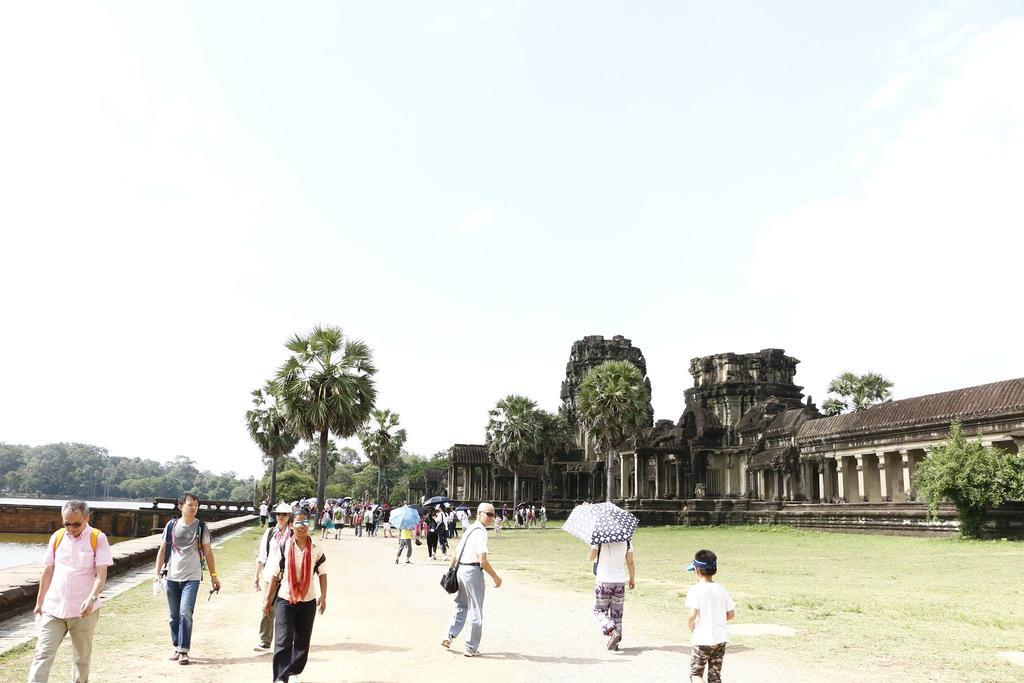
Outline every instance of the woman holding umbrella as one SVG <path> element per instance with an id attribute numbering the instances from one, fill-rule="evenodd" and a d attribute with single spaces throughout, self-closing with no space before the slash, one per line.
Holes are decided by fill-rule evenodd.
<path id="1" fill-rule="evenodd" d="M 635 588 L 635 570 L 633 550 L 631 540 L 638 522 L 636 517 L 611 503 L 583 504 L 573 510 L 563 527 L 565 531 L 589 544 L 588 560 L 593 563 L 595 580 L 593 613 L 607 641 L 607 649 L 615 652 L 622 637 L 622 628 L 625 588 L 628 573 L 628 584 L 631 591 Z"/>

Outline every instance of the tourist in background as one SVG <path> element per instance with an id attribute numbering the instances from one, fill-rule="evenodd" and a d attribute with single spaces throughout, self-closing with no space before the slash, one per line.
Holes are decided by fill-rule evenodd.
<path id="1" fill-rule="evenodd" d="M 373 522 L 373 509 L 368 505 L 363 512 L 363 517 L 366 534 L 367 537 L 373 536 L 374 523 Z"/>
<path id="2" fill-rule="evenodd" d="M 352 523 L 354 531 L 356 537 L 362 537 L 363 525 L 363 519 L 361 510 L 356 510 L 352 516 Z"/>
<path id="3" fill-rule="evenodd" d="M 456 517 L 456 512 L 452 509 L 450 504 L 446 503 L 445 506 L 445 511 L 446 525 L 449 538 L 452 539 L 457 538 Z"/>
<path id="4" fill-rule="evenodd" d="M 263 527 L 267 526 L 268 522 L 269 507 L 266 497 L 259 503 L 259 518 L 260 526 Z"/>
<path id="5" fill-rule="evenodd" d="M 164 542 L 160 544 L 157 557 L 154 582 L 158 582 L 165 576 L 171 638 L 174 649 L 170 659 L 182 665 L 188 665 L 193 625 L 193 613 L 204 567 L 208 567 L 214 590 L 219 591 L 221 585 L 217 575 L 210 531 L 203 522 L 196 517 L 199 506 L 199 499 L 193 493 L 183 493 L 177 501 L 182 516 L 167 523 L 163 533 Z"/>
<path id="6" fill-rule="evenodd" d="M 334 507 L 333 518 L 335 534 L 335 540 L 338 540 L 340 533 L 340 529 L 345 526 L 346 511 L 340 504 Z"/>
<path id="7" fill-rule="evenodd" d="M 411 563 L 411 559 L 413 539 L 413 529 L 407 529 L 403 528 L 399 530 L 399 542 L 398 549 L 395 560 L 395 564 L 397 564 L 404 548 L 406 551 L 406 564 Z"/>
<path id="8" fill-rule="evenodd" d="M 321 535 L 321 540 L 324 540 L 329 532 L 334 530 L 333 513 L 332 509 L 328 504 L 324 509 L 320 519 Z"/>
<path id="9" fill-rule="evenodd" d="M 635 588 L 635 577 L 634 556 L 631 540 L 590 546 L 588 560 L 595 563 L 595 600 L 593 612 L 600 626 L 603 635 L 608 638 L 607 645 L 608 650 L 616 651 L 621 640 L 626 579 L 628 570 L 628 583 L 630 591 Z"/>
<path id="10" fill-rule="evenodd" d="M 100 596 L 106 580 L 107 568 L 113 564 L 111 549 L 106 534 L 89 526 L 91 515 L 87 502 L 71 499 L 61 507 L 62 527 L 50 536 L 44 558 L 44 569 L 40 578 L 34 612 L 38 621 L 38 633 L 35 653 L 28 676 L 29 683 L 41 683 L 48 680 L 53 661 L 65 636 L 70 634 L 73 649 L 72 666 L 72 681 L 88 681 L 94 632 L 99 618 Z"/>
<path id="11" fill-rule="evenodd" d="M 546 507 L 542 504 L 539 510 L 538 515 L 539 513 L 540 527 L 542 528 L 546 528 L 547 514 Z"/>
<path id="12" fill-rule="evenodd" d="M 261 579 L 269 584 L 272 577 L 272 569 L 275 565 L 281 547 L 290 534 L 291 506 L 281 502 L 274 510 L 276 525 L 266 530 L 261 538 L 258 548 L 256 573 L 254 579 L 255 591 L 261 591 Z M 254 650 L 261 652 L 266 652 L 270 650 L 271 641 L 273 637 L 273 615 L 268 615 L 264 613 L 261 617 L 259 632 L 259 641 Z"/>
<path id="13" fill-rule="evenodd" d="M 437 521 L 436 520 L 437 511 L 436 510 L 425 515 L 422 523 L 425 528 L 428 555 L 428 559 L 434 560 L 438 543 Z"/>
<path id="14" fill-rule="evenodd" d="M 470 633 L 465 645 L 464 656 L 472 657 L 478 654 L 482 633 L 485 590 L 484 573 L 490 575 L 496 588 L 501 586 L 502 580 L 488 561 L 488 551 L 486 521 L 494 520 L 495 514 L 493 504 L 481 502 L 477 510 L 477 520 L 464 534 L 450 562 L 450 569 L 458 565 L 457 572 L 459 588 L 454 597 L 453 611 L 442 646 L 448 649 L 469 620 L 470 624 Z"/>
<path id="15" fill-rule="evenodd" d="M 302 673 L 308 658 L 312 630 L 317 610 L 323 615 L 326 607 L 327 579 L 324 563 L 326 559 L 320 546 L 313 541 L 309 533 L 310 519 L 300 512 L 292 521 L 292 536 L 285 543 L 278 557 L 277 571 L 270 581 L 264 603 L 264 615 L 274 614 L 275 649 L 273 659 L 273 681 L 287 683 L 290 677 Z M 319 595 L 313 578 L 315 574 L 318 578 Z"/>

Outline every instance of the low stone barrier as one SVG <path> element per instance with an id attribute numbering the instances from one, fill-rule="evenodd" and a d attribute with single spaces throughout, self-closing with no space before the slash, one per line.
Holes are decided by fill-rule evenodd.
<path id="1" fill-rule="evenodd" d="M 40 562 L 36 562 L 0 570 L 0 621 L 8 619 L 33 606 L 37 597 L 39 580 L 42 567 Z M 136 538 L 111 545 L 114 565 L 108 569 L 108 576 L 124 572 L 147 562 L 154 563 L 161 541 L 161 535 L 152 535 L 142 538 Z M 255 523 L 259 518 L 255 515 L 245 515 L 240 517 L 208 523 L 212 532 L 224 532 Z"/>
<path id="2" fill-rule="evenodd" d="M 110 536 L 125 537 L 149 536 L 156 529 L 160 529 L 172 518 L 180 515 L 177 509 L 170 507 L 156 507 L 152 504 L 140 503 L 139 509 L 106 508 L 101 504 L 91 508 L 93 526 L 101 529 Z M 60 506 L 53 505 L 16 504 L 1 503 L 0 508 L 0 531 L 11 533 L 51 533 L 61 526 L 62 520 Z M 208 508 L 204 502 L 200 508 L 198 516 L 206 521 L 213 522 L 253 514 L 252 510 L 229 509 L 225 507 Z"/>

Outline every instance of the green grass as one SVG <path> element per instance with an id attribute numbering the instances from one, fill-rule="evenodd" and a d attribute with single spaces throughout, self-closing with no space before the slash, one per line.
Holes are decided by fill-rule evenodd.
<path id="1" fill-rule="evenodd" d="M 755 651 L 756 656 L 813 670 L 818 662 L 873 678 L 883 669 L 890 680 L 914 680 L 944 673 L 958 680 L 1021 681 L 1022 671 L 995 656 L 998 651 L 1024 649 L 1024 543 L 813 532 L 778 526 L 750 527 L 664 527 L 639 529 L 635 540 L 638 589 L 627 596 L 626 614 L 641 612 L 660 628 L 648 635 L 688 643 L 682 598 L 694 579 L 682 570 L 697 549 L 708 548 L 719 554 L 719 582 L 728 587 L 737 605 L 736 623 L 773 623 L 800 629 L 797 637 L 737 636 L 733 641 Z M 559 531 L 512 531 L 490 541 L 491 556 L 499 572 L 528 574 L 530 579 L 575 591 L 591 591 L 594 580 L 583 543 Z"/>
<path id="2" fill-rule="evenodd" d="M 93 662 L 117 652 L 120 656 L 165 656 L 170 648 L 170 639 L 167 622 L 167 606 L 164 596 L 153 597 L 151 583 L 147 581 L 105 603 L 100 612 L 100 617 L 94 637 Z M 254 527 L 214 549 L 218 575 L 223 576 L 245 565 L 248 576 L 253 560 L 253 548 L 261 530 Z M 28 644 L 0 655 L 0 680 L 22 681 L 27 679 L 35 644 L 34 640 Z M 70 671 L 71 651 L 70 638 L 64 639 L 51 671 L 51 680 L 66 680 Z M 206 591 L 210 587 L 208 573 L 200 589 L 200 602 L 206 601 Z M 197 606 L 197 625 L 202 619 L 202 605 Z"/>

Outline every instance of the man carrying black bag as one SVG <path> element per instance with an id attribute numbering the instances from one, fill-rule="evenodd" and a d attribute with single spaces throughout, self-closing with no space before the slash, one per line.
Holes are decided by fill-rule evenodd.
<path id="1" fill-rule="evenodd" d="M 484 572 L 490 575 L 496 588 L 501 587 L 502 581 L 487 559 L 487 531 L 486 524 L 494 522 L 495 514 L 493 504 L 483 502 L 478 506 L 476 521 L 466 529 L 459 543 L 449 568 L 457 571 L 458 589 L 454 596 L 453 613 L 442 646 L 448 648 L 464 627 L 468 616 L 470 623 L 470 633 L 465 646 L 464 657 L 477 656 L 482 633 L 482 611 L 485 591 Z"/>

